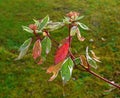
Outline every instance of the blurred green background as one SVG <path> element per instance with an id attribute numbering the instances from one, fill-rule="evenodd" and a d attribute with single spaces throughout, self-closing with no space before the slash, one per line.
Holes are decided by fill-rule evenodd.
<path id="1" fill-rule="evenodd" d="M 53 21 L 62 21 L 67 12 L 74 11 L 79 12 L 86 17 L 80 21 L 89 27 L 92 31 L 81 31 L 82 35 L 87 39 L 83 42 L 79 42 L 75 36 L 72 45 L 72 49 L 73 53 L 78 54 L 75 56 L 78 56 L 85 53 L 86 46 L 88 46 L 95 51 L 97 55 L 101 58 L 102 63 L 98 64 L 98 69 L 94 71 L 110 80 L 120 84 L 120 37 L 120 1 L 118 0 L 0 0 L 0 98 L 65 98 L 120 98 L 120 90 L 116 89 L 110 92 L 111 93 L 106 93 L 105 90 L 109 90 L 110 88 L 107 83 L 81 70 L 74 70 L 72 78 L 63 88 L 62 81 L 60 75 L 52 82 L 48 82 L 48 80 L 51 75 L 48 75 L 44 69 L 53 64 L 53 60 L 55 52 L 56 47 L 52 47 L 52 52 L 48 56 L 47 61 L 41 65 L 37 65 L 33 59 L 31 53 L 31 48 L 28 53 L 22 60 L 18 61 L 13 61 L 18 55 L 18 50 L 20 45 L 27 39 L 32 35 L 22 30 L 21 25 L 28 25 L 33 22 L 32 19 L 37 19 L 42 18 L 47 15 L 49 15 Z M 59 42 L 61 40 L 67 36 L 67 28 L 63 28 L 54 32 L 51 32 L 51 36 Z M 88 40 L 92 39 L 95 41 L 91 42 Z M 105 41 L 101 40 L 105 38 Z M 52 45 L 55 45 L 54 41 Z M 65 96 L 62 94 L 65 93 Z"/>

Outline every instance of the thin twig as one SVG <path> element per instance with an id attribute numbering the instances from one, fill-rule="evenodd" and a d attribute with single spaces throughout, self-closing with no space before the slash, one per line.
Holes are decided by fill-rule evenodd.
<path id="1" fill-rule="evenodd" d="M 86 71 L 100 79 L 114 86 L 119 89 L 120 89 L 120 86 L 114 83 L 103 77 L 99 75 L 87 68 L 85 68 L 82 64 L 82 66 Z M 70 55 L 72 59 L 75 59 L 75 57 L 70 50 L 70 48 L 71 46 L 69 46 L 69 55 Z M 69 45 L 71 44 L 71 43 L 70 36 L 71 38 L 70 33 L 71 26 L 70 24 L 68 28 L 69 30 Z M 79 69 L 78 66 L 77 67 L 74 61 L 73 61 L 75 65 L 75 68 Z"/>
<path id="2" fill-rule="evenodd" d="M 88 72 L 100 79 L 101 79 L 110 84 L 114 86 L 119 89 L 120 89 L 120 86 L 114 83 L 103 77 L 90 70 L 87 70 L 87 72 Z"/>
<path id="3" fill-rule="evenodd" d="M 92 71 L 84 67 L 83 66 L 82 64 L 82 66 L 85 70 L 91 74 L 104 81 L 114 86 L 119 89 L 120 89 L 120 85 L 118 85 L 114 83 L 103 77 Z M 75 57 L 70 51 L 70 55 L 71 55 L 74 60 L 75 58 Z M 80 69 L 77 67 L 76 67 L 76 68 Z"/>

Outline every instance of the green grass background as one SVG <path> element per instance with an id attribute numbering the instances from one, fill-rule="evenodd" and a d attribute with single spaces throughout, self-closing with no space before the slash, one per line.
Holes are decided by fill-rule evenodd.
<path id="1" fill-rule="evenodd" d="M 48 82 L 48 80 L 51 75 L 46 74 L 46 71 L 42 69 L 47 67 L 53 64 L 53 60 L 55 52 L 56 47 L 52 47 L 52 52 L 48 56 L 47 61 L 41 65 L 37 65 L 33 59 L 31 53 L 32 48 L 28 53 L 22 60 L 18 61 L 13 61 L 18 55 L 18 50 L 20 45 L 27 39 L 32 35 L 22 30 L 21 25 L 28 25 L 33 22 L 32 19 L 37 19 L 42 18 L 47 15 L 49 15 L 53 21 L 62 21 L 62 18 L 70 11 L 77 11 L 81 13 L 81 15 L 85 15 L 85 18 L 80 21 L 88 25 L 90 29 L 91 27 L 91 31 L 86 31 L 88 32 L 82 30 L 82 35 L 87 39 L 83 42 L 79 42 L 75 36 L 72 45 L 72 49 L 73 53 L 78 54 L 75 56 L 78 56 L 85 53 L 86 46 L 88 46 L 95 51 L 97 55 L 101 57 L 102 63 L 98 64 L 98 69 L 94 71 L 110 80 L 120 84 L 120 37 L 120 1 L 118 0 L 0 0 L 0 98 L 120 98 L 120 90 L 116 89 L 109 93 L 104 93 L 105 90 L 109 89 L 108 84 L 97 78 L 81 70 L 73 70 L 73 77 L 75 80 L 71 79 L 63 88 L 62 81 L 60 75 L 52 82 Z M 51 32 L 51 36 L 59 42 L 61 40 L 67 36 L 67 28 L 63 28 L 53 32 Z M 88 42 L 92 38 L 95 42 Z M 101 40 L 102 37 L 106 39 L 106 41 Z M 65 96 L 62 95 L 65 93 Z"/>

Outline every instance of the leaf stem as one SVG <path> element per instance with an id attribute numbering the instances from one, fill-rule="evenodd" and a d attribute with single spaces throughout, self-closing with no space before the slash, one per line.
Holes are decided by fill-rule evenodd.
<path id="1" fill-rule="evenodd" d="M 36 39 L 37 39 L 41 40 L 40 36 L 37 34 L 35 30 L 33 30 L 33 34 L 35 35 Z"/>
<path id="2" fill-rule="evenodd" d="M 69 33 L 69 50 L 71 46 L 71 38 L 70 33 L 71 25 L 68 25 Z"/>
<path id="3" fill-rule="evenodd" d="M 54 39 L 50 36 L 47 30 L 44 31 L 46 32 L 48 37 L 54 42 L 58 45 L 60 44 Z"/>

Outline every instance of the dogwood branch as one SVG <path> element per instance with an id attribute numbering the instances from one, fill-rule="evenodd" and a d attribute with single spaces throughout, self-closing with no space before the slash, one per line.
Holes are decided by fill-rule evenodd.
<path id="1" fill-rule="evenodd" d="M 112 82 L 113 81 L 110 81 L 107 79 L 101 76 L 94 72 L 89 69 L 86 68 L 82 65 L 83 68 L 89 73 L 102 80 L 114 86 L 119 89 L 120 89 L 120 85 L 117 84 Z M 69 47 L 69 54 L 72 60 L 76 59 L 75 58 L 75 57 L 72 53 Z M 59 43 L 49 35 L 48 35 L 50 39 L 54 41 L 58 46 L 59 44 Z M 69 43 L 71 43 L 70 36 L 71 38 L 70 33 L 70 26 L 69 29 Z M 74 61 L 75 66 L 75 70 L 76 69 L 80 70 L 80 66 L 79 68 L 75 63 Z"/>
<path id="2" fill-rule="evenodd" d="M 86 68 L 82 65 L 83 68 L 88 72 L 96 77 L 116 87 L 116 88 L 120 89 L 120 86 L 112 82 L 107 79 L 95 73 L 96 73 L 90 70 L 89 68 Z M 72 59 L 75 59 L 75 56 L 72 53 L 69 48 L 69 53 Z M 69 39 L 70 39 L 71 36 L 70 36 L 70 29 L 71 29 L 71 25 L 70 24 L 68 29 L 69 29 Z M 76 67 L 75 61 L 74 63 L 75 64 L 75 68 L 77 68 L 78 69 L 78 67 Z M 69 40 L 69 44 L 71 44 L 70 40 Z M 70 47 L 69 47 L 70 48 Z"/>

